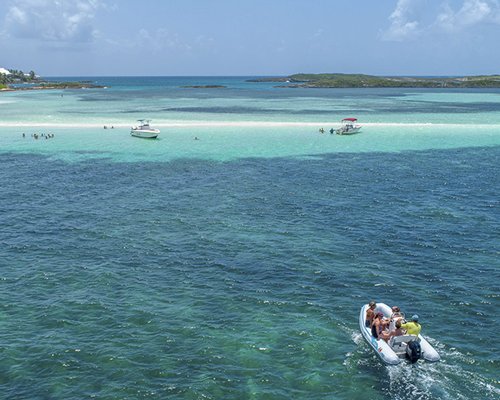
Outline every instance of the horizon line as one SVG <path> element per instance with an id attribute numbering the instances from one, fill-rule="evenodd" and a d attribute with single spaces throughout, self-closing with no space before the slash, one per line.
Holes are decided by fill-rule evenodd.
<path id="1" fill-rule="evenodd" d="M 172 78 L 228 78 L 232 77 L 236 78 L 243 77 L 272 77 L 283 78 L 295 75 L 363 75 L 379 77 L 463 77 L 486 76 L 493 76 L 500 75 L 500 73 L 466 74 L 426 74 L 386 74 L 382 75 L 363 73 L 328 72 L 317 73 L 297 72 L 299 73 L 285 74 L 267 74 L 263 75 L 259 74 L 253 75 L 240 74 L 232 75 L 156 75 L 124 75 L 120 74 L 114 75 L 102 75 L 98 74 L 94 75 L 77 74 L 65 75 L 38 75 L 42 78 L 47 77 L 112 77 L 135 78 L 155 77 Z"/>

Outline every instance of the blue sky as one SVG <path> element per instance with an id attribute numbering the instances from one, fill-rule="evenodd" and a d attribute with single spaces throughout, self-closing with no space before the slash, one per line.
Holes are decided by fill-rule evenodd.
<path id="1" fill-rule="evenodd" d="M 285 75 L 301 72 L 311 73 L 328 72 L 363 73 L 379 75 L 459 75 L 500 73 L 500 0 L 198 0 L 1 0 L 0 5 L 0 67 L 33 70 L 45 76 L 90 75 Z"/>

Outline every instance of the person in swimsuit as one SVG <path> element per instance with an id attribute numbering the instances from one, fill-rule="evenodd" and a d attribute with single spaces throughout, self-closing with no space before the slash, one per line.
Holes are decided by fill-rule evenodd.
<path id="1" fill-rule="evenodd" d="M 398 320 L 403 319 L 404 319 L 404 314 L 401 312 L 399 307 L 397 306 L 393 306 L 392 308 L 391 306 L 392 313 L 390 319 L 389 331 L 393 331 L 397 328 L 396 327 L 395 325 Z"/>
<path id="2" fill-rule="evenodd" d="M 394 306 L 391 308 L 392 312 L 391 318 L 401 317 L 403 316 L 401 312 L 399 307 L 398 306 Z"/>
<path id="3" fill-rule="evenodd" d="M 375 316 L 376 302 L 374 301 L 370 301 L 366 313 L 366 326 L 371 328 L 372 323 Z"/>
<path id="4" fill-rule="evenodd" d="M 372 335 L 377 339 L 378 339 L 380 335 L 388 325 L 389 321 L 388 320 L 384 320 L 384 316 L 383 313 L 379 312 L 379 314 L 378 312 L 373 320 L 371 328 Z"/>
<path id="5" fill-rule="evenodd" d="M 400 319 L 398 319 L 395 324 L 395 330 L 385 330 L 380 333 L 379 337 L 387 342 L 389 341 L 389 339 L 395 336 L 400 336 L 404 334 L 404 332 L 402 328 L 401 327 L 402 324 Z"/>

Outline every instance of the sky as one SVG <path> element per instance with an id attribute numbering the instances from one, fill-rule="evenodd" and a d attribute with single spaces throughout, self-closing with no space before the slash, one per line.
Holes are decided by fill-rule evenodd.
<path id="1" fill-rule="evenodd" d="M 280 76 L 296 73 L 361 73 L 377 75 L 475 75 L 500 73 L 500 0 L 183 0 L 0 0 L 0 67 L 28 71 L 33 70 L 43 76 Z"/>

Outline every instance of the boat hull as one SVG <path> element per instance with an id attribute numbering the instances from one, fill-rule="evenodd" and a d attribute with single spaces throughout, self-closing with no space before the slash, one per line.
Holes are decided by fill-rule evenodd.
<path id="1" fill-rule="evenodd" d="M 339 135 L 350 135 L 355 134 L 360 132 L 361 128 L 362 127 L 353 127 L 355 128 L 343 129 L 345 128 L 340 128 L 336 130 L 336 133 Z"/>
<path id="2" fill-rule="evenodd" d="M 157 129 L 145 130 L 138 130 L 132 129 L 131 132 L 131 136 L 142 138 L 154 139 L 157 138 L 160 133 L 161 132 Z"/>
<path id="3" fill-rule="evenodd" d="M 371 329 L 366 326 L 366 311 L 369 304 L 365 304 L 360 310 L 359 321 L 360 330 L 365 341 L 371 346 L 378 356 L 385 364 L 392 365 L 400 364 L 404 359 L 394 351 L 388 343 L 382 339 L 377 339 L 372 336 Z M 429 362 L 435 362 L 440 360 L 440 356 L 427 340 L 420 335 L 417 336 L 421 347 L 422 354 L 421 358 Z M 382 312 L 384 316 L 389 318 L 393 312 L 390 307 L 383 303 L 377 303 L 376 312 Z"/>

